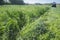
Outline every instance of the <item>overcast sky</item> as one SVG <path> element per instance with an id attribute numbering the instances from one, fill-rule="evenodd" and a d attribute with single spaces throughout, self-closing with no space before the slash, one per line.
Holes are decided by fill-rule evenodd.
<path id="1" fill-rule="evenodd" d="M 53 2 L 60 3 L 60 0 L 24 0 L 25 3 L 31 3 L 29 4 L 34 3 L 52 3 Z"/>

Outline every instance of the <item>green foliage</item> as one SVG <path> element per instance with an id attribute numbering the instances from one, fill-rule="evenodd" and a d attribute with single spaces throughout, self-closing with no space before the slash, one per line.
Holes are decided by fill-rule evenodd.
<path id="1" fill-rule="evenodd" d="M 4 0 L 0 0 L 0 5 L 4 4 Z"/>
<path id="2" fill-rule="evenodd" d="M 2 5 L 4 6 L 0 6 L 0 40 L 60 40 L 60 13 L 59 15 L 60 11 L 59 12 L 60 8 L 59 10 L 60 6 L 58 4 L 57 6 L 59 7 L 55 8 L 52 8 L 47 5 L 40 5 L 42 6 L 38 5 L 37 6 L 35 5 Z"/>
<path id="3" fill-rule="evenodd" d="M 8 0 L 12 3 L 10 4 L 19 4 L 23 5 L 24 3 L 24 1 L 22 0 Z"/>
<path id="4" fill-rule="evenodd" d="M 60 40 L 60 31 L 59 33 L 60 29 L 59 27 L 60 27 L 59 25 L 60 23 L 59 19 L 60 21 L 60 17 L 59 14 L 60 16 L 59 12 L 60 14 L 59 7 L 55 8 L 52 8 L 43 15 L 39 17 L 41 18 L 39 18 L 35 21 L 32 23 L 28 25 L 24 28 L 21 30 L 20 34 L 23 40 Z"/>

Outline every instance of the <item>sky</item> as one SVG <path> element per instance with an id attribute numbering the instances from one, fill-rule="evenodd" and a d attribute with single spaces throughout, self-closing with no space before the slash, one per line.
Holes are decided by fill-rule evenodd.
<path id="1" fill-rule="evenodd" d="M 43 3 L 41 4 L 48 3 L 52 3 L 53 2 L 60 3 L 60 0 L 24 0 L 25 3 L 33 4 L 36 3 Z"/>

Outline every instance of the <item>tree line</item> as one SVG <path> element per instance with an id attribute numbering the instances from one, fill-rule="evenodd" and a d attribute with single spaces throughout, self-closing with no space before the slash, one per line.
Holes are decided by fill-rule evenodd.
<path id="1" fill-rule="evenodd" d="M 23 0 L 9 0 L 7 1 L 7 0 L 0 0 L 0 5 L 3 5 L 3 4 L 24 4 L 24 1 Z M 9 2 L 8 1 L 9 1 Z"/>

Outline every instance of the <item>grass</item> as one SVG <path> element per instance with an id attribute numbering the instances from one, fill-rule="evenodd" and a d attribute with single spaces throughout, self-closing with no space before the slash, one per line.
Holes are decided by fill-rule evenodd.
<path id="1" fill-rule="evenodd" d="M 57 8 L 53 8 L 49 6 L 51 5 L 47 6 L 49 5 L 36 5 L 38 6 L 34 5 L 2 5 L 4 6 L 0 6 L 0 40 L 59 40 L 60 38 L 60 31 L 59 33 L 60 29 L 60 24 L 59 26 L 60 22 L 60 5 L 57 5 Z"/>

